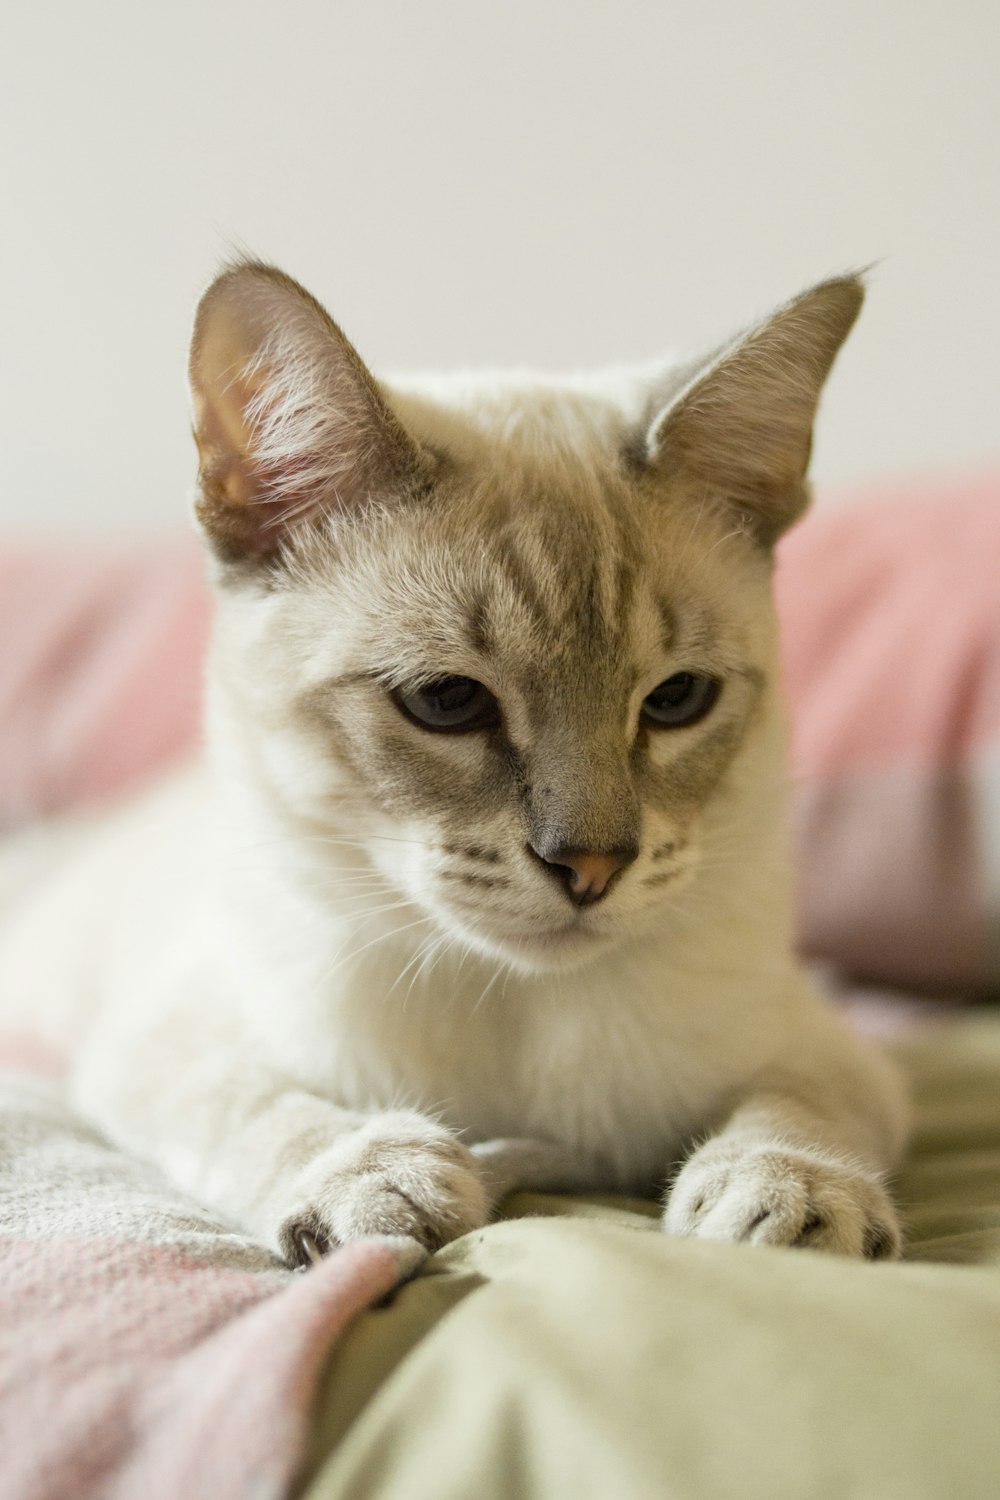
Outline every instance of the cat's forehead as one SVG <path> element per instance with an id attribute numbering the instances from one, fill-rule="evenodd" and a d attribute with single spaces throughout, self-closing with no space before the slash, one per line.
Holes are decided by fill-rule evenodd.
<path id="1" fill-rule="evenodd" d="M 539 470 L 516 468 L 498 483 L 495 476 L 469 502 L 459 507 L 445 545 L 466 557 L 465 567 L 458 569 L 456 599 L 465 615 L 477 649 L 486 657 L 526 670 L 560 669 L 595 662 L 615 663 L 629 656 L 634 594 L 645 567 L 640 530 L 634 510 L 626 504 L 613 505 L 593 471 L 577 474 L 557 473 L 553 466 Z"/>
<path id="2" fill-rule="evenodd" d="M 708 667 L 742 652 L 761 570 L 751 545 L 708 508 L 677 497 L 644 494 L 622 463 L 571 452 L 545 456 L 494 450 L 488 458 L 453 465 L 424 503 L 355 531 L 343 528 L 334 547 L 313 561 L 310 592 L 320 612 L 327 608 L 338 621 L 322 633 L 348 649 L 356 641 L 359 659 L 342 665 L 360 669 L 365 654 L 371 669 L 401 679 L 427 672 L 517 678 L 521 683 L 603 681 L 624 687 L 638 672 L 678 651 Z"/>

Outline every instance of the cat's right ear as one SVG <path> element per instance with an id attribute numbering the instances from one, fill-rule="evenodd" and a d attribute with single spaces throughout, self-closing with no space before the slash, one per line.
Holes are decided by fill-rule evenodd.
<path id="1" fill-rule="evenodd" d="M 742 529 L 768 548 L 805 509 L 809 496 L 806 478 L 817 402 L 835 358 L 860 311 L 864 292 L 859 276 L 844 276 L 819 284 L 784 306 L 707 361 L 654 422 L 647 435 L 645 458 L 659 475 L 686 475 L 700 493 L 717 495 L 730 505 Z"/>
<path id="2" fill-rule="evenodd" d="M 204 294 L 197 311 L 189 361 L 195 432 L 200 461 L 196 514 L 216 555 L 226 562 L 264 560 L 278 553 L 294 528 L 330 512 L 356 510 L 367 503 L 414 492 L 426 484 L 432 463 L 397 420 L 356 351 L 322 307 L 300 285 L 276 269 L 253 261 L 229 267 Z"/>

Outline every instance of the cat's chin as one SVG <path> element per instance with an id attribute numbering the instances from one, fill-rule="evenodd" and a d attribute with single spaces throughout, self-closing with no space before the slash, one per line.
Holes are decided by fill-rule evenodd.
<path id="1" fill-rule="evenodd" d="M 526 973 L 572 969 L 587 963 L 608 949 L 615 941 L 615 936 L 575 923 L 534 931 L 503 932 L 465 928 L 464 935 L 483 956 L 500 960 L 514 969 Z"/>
<path id="2" fill-rule="evenodd" d="M 583 929 L 572 929 L 518 939 L 515 952 L 507 951 L 506 956 L 511 964 L 528 972 L 534 972 L 573 969 L 589 962 L 612 945 L 613 939 L 608 936 Z"/>

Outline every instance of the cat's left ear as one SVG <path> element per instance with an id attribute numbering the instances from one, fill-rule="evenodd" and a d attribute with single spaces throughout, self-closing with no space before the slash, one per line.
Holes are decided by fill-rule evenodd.
<path id="1" fill-rule="evenodd" d="M 648 463 L 665 476 L 684 474 L 729 504 L 759 542 L 768 547 L 796 520 L 809 501 L 806 479 L 814 420 L 820 393 L 839 349 L 860 311 L 864 290 L 859 277 L 833 279 L 807 291 L 729 345 L 696 374 L 651 424 L 647 438 Z"/>
<path id="2" fill-rule="evenodd" d="M 278 554 L 296 528 L 327 513 L 357 511 L 369 503 L 412 494 L 426 484 L 432 465 L 430 458 L 404 430 L 357 352 L 319 303 L 294 280 L 272 266 L 245 261 L 227 269 L 204 294 L 197 312 L 189 364 L 195 431 L 200 461 L 196 514 L 215 552 L 226 562 L 263 560 Z"/>

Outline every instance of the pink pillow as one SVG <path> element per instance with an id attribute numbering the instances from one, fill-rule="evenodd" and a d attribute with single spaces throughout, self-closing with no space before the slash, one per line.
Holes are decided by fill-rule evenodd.
<path id="1" fill-rule="evenodd" d="M 201 665 L 208 633 L 209 605 L 200 552 L 193 536 L 126 543 L 16 543 L 0 547 L 0 725 L 0 830 L 34 817 L 125 790 L 196 743 L 199 722 Z"/>
<path id="2" fill-rule="evenodd" d="M 1000 982 L 1000 477 L 959 484 L 882 490 L 847 509 L 814 514 L 781 543 L 777 579 L 786 680 L 793 716 L 794 809 L 800 857 L 801 929 L 805 950 L 861 977 L 929 988 L 985 989 Z"/>
<path id="3" fill-rule="evenodd" d="M 914 986 L 985 989 L 1000 982 L 1000 478 L 959 485 L 900 488 L 838 512 L 813 514 L 780 545 L 777 590 L 794 727 L 795 823 L 800 852 L 802 941 L 805 951 L 859 977 Z M 201 666 L 210 615 L 201 562 L 194 539 L 111 544 L 9 546 L 0 553 L 0 724 L 0 828 L 128 788 L 192 747 L 197 741 Z"/>

